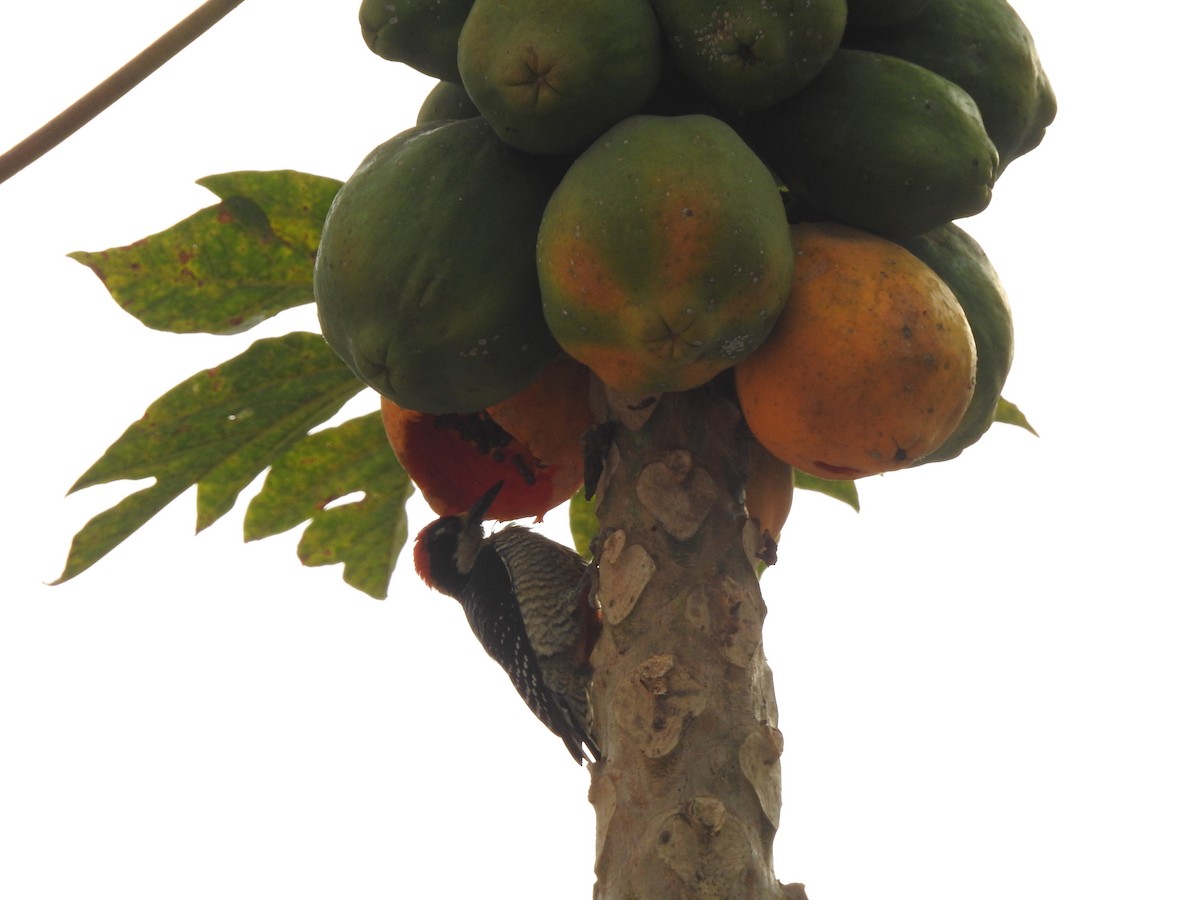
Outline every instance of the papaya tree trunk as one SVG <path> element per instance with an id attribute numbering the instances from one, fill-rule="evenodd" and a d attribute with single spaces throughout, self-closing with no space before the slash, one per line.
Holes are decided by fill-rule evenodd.
<path id="1" fill-rule="evenodd" d="M 597 815 L 596 900 L 674 900 L 678 898 L 805 898 L 804 886 L 779 884 L 773 872 L 772 847 L 781 805 L 780 758 L 783 748 L 772 681 L 761 642 L 765 609 L 754 567 L 761 540 L 742 505 L 747 452 L 740 412 L 719 379 L 712 386 L 635 402 L 607 391 L 596 409 L 617 424 L 598 492 L 598 594 L 606 624 L 594 652 L 593 706 L 603 759 L 592 768 L 591 800 Z"/>

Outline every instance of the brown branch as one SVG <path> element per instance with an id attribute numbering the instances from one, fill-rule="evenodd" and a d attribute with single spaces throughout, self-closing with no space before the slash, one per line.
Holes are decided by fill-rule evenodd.
<path id="1" fill-rule="evenodd" d="M 118 100 L 238 6 L 243 0 L 208 0 L 131 60 L 61 113 L 0 157 L 0 184 L 19 172 L 69 137 Z"/>

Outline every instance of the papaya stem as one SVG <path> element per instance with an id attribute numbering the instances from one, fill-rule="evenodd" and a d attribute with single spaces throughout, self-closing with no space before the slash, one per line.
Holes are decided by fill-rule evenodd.
<path id="1" fill-rule="evenodd" d="M 153 73 L 240 4 L 243 0 L 208 0 L 102 82 L 43 126 L 0 156 L 0 184 L 24 169 L 77 131 Z"/>

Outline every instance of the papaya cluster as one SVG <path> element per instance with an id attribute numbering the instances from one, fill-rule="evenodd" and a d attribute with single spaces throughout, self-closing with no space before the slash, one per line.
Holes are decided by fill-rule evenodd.
<path id="1" fill-rule="evenodd" d="M 437 79 L 413 124 L 373 150 L 342 187 L 325 222 L 314 270 L 321 331 L 346 364 L 382 395 L 389 436 L 400 458 L 438 512 L 460 511 L 500 477 L 515 486 L 492 512 L 498 519 L 540 514 L 570 496 L 583 480 L 579 438 L 591 423 L 587 396 L 592 379 L 633 400 L 727 378 L 777 481 L 794 467 L 820 477 L 847 479 L 957 456 L 990 427 L 1012 359 L 1013 323 L 1003 287 L 982 249 L 956 222 L 984 210 L 1005 167 L 1038 145 L 1057 107 L 1027 26 L 1003 0 L 502 0 L 364 0 L 358 18 L 370 50 Z"/>

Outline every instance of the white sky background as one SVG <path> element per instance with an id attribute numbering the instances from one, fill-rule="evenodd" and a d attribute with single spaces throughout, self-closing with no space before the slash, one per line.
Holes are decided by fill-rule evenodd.
<path id="1" fill-rule="evenodd" d="M 311 307 L 232 338 L 155 334 L 119 310 L 93 275 L 64 254 L 121 245 L 164 228 L 215 200 L 194 179 L 230 170 L 292 168 L 344 179 L 373 146 L 409 125 L 430 81 L 372 56 L 357 33 L 357 0 L 304 4 L 252 0 L 100 119 L 0 189 L 0 300 L 6 317 L 4 467 L 9 479 L 0 527 L 0 896 L 7 898 L 420 898 L 591 896 L 594 829 L 587 782 L 475 643 L 456 604 L 415 583 L 406 551 L 386 603 L 344 587 L 339 569 L 304 570 L 293 557 L 297 534 L 242 545 L 244 504 L 195 539 L 192 491 L 88 573 L 52 589 L 73 532 L 130 490 L 115 484 L 63 499 L 68 486 L 166 389 L 265 335 L 316 326 Z M 778 566 L 765 577 L 767 642 L 785 733 L 783 824 L 774 847 L 779 877 L 807 883 L 813 900 L 1197 897 L 1200 791 L 1196 453 L 1197 335 L 1194 114 L 1196 12 L 1186 5 L 1097 3 L 1018 1 L 1058 93 L 1061 113 L 1042 147 L 1008 168 L 986 213 L 962 223 L 987 249 L 1014 303 L 1018 350 L 1006 395 L 1025 410 L 1043 437 L 1000 426 L 957 461 L 861 482 L 862 514 L 815 495 L 797 495 Z M 0 13 L 0 150 L 14 144 L 188 13 L 194 0 L 61 0 L 50 7 L 11 2 Z M 414 501 L 414 528 L 430 516 Z"/>

